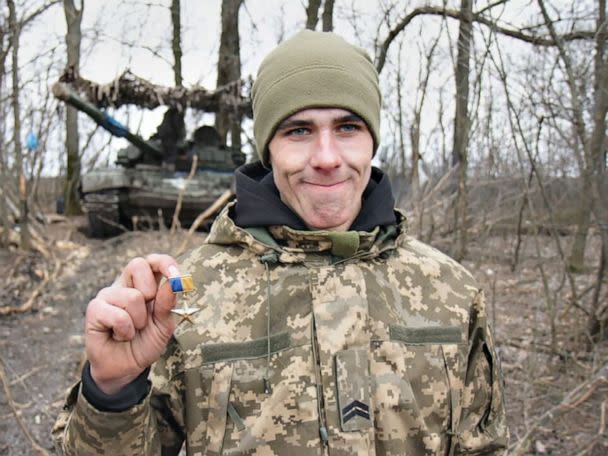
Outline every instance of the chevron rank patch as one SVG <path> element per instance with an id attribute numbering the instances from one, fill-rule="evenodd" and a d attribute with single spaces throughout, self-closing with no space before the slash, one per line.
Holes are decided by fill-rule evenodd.
<path id="1" fill-rule="evenodd" d="M 369 429 L 373 424 L 370 409 L 370 379 L 368 357 L 368 350 L 363 349 L 350 349 L 338 352 L 335 356 L 335 363 L 339 413 L 342 431 L 359 431 Z"/>
<path id="2" fill-rule="evenodd" d="M 352 402 L 341 410 L 342 418 L 342 422 L 346 423 L 357 416 L 364 418 L 369 420 L 370 418 L 368 405 L 357 400 L 353 400 Z"/>

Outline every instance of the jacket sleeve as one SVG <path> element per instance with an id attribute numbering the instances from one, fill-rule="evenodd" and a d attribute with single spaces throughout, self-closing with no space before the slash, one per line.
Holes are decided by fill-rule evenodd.
<path id="1" fill-rule="evenodd" d="M 462 401 L 462 410 L 456 438 L 457 441 L 455 455 L 501 455 L 506 453 L 509 435 L 504 404 L 503 380 L 499 362 L 495 350 L 493 338 L 487 319 L 487 315 L 483 293 L 479 291 L 475 296 L 471 310 L 469 333 L 469 346 L 464 387 Z"/>
<path id="2" fill-rule="evenodd" d="M 124 411 L 114 412 L 102 411 L 93 406 L 82 393 L 82 387 L 80 382 L 73 386 L 68 394 L 64 408 L 58 417 L 52 431 L 56 449 L 60 455 L 69 456 L 100 455 L 122 455 L 127 456 L 156 455 L 169 456 L 178 454 L 184 440 L 181 395 L 181 381 L 173 381 L 173 366 L 178 356 L 177 343 L 172 339 L 164 355 L 153 367 L 151 373 L 152 387 L 149 394 L 139 403 Z"/>

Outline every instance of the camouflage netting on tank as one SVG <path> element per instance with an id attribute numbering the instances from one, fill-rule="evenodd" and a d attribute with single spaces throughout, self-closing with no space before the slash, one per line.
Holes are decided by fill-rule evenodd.
<path id="1" fill-rule="evenodd" d="M 68 68 L 59 79 L 59 83 L 68 84 L 81 95 L 98 107 L 103 108 L 110 106 L 117 107 L 128 104 L 132 104 L 151 109 L 164 105 L 182 110 L 188 107 L 208 112 L 218 112 L 221 106 L 232 108 L 239 114 L 252 117 L 250 98 L 248 94 L 251 81 L 245 81 L 237 80 L 211 91 L 199 86 L 195 86 L 191 88 L 162 86 L 154 84 L 138 76 L 127 70 L 114 80 L 106 84 L 100 84 L 83 78 L 72 70 Z"/>

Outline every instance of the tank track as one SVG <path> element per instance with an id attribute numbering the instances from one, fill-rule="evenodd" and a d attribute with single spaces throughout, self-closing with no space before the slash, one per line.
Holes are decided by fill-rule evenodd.
<path id="1" fill-rule="evenodd" d="M 120 205 L 120 192 L 117 190 L 108 190 L 108 191 L 88 193 L 84 197 L 83 206 L 87 214 L 89 235 L 94 238 L 105 238 L 115 236 L 128 230 L 121 224 Z"/>

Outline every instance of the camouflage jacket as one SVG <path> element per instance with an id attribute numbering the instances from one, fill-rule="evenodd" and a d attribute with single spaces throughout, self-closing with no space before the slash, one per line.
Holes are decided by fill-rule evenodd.
<path id="1" fill-rule="evenodd" d="M 191 271 L 198 288 L 194 303 L 202 309 L 194 315 L 194 324 L 181 322 L 165 353 L 151 370 L 152 391 L 141 403 L 121 413 L 98 412 L 75 387 L 54 429 L 57 446 L 65 455 L 177 455 L 185 440 L 188 455 L 406 455 L 503 454 L 508 435 L 503 404 L 502 380 L 487 322 L 483 296 L 470 274 L 450 258 L 406 235 L 403 215 L 399 226 L 344 235 L 358 244 L 357 253 L 346 260 L 335 255 L 344 239 L 330 232 L 305 232 L 283 227 L 245 230 L 234 225 L 226 209 L 215 223 L 206 243 L 192 251 L 182 261 L 182 271 Z"/>

